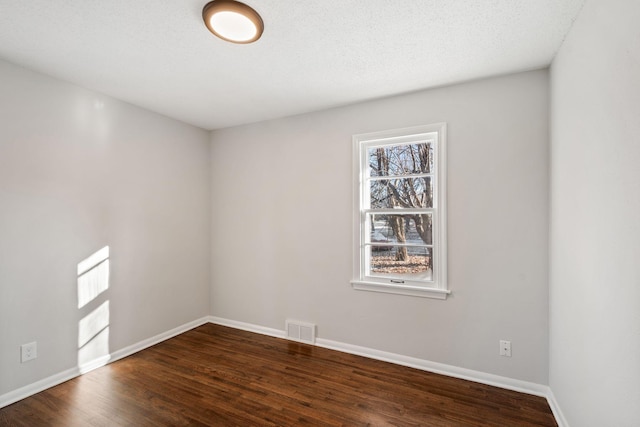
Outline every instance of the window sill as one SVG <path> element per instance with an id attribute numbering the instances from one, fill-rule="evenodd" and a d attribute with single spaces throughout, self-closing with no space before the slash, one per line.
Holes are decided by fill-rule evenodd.
<path id="1" fill-rule="evenodd" d="M 370 291 L 403 295 L 445 300 L 451 291 L 442 289 L 393 284 L 395 285 L 373 282 L 368 282 L 353 280 L 351 282 L 353 289 L 358 290 Z"/>

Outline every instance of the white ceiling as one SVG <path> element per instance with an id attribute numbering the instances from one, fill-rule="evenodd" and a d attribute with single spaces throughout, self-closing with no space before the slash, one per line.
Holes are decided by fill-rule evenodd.
<path id="1" fill-rule="evenodd" d="M 585 0 L 244 0 L 260 13 L 266 25 L 262 39 L 251 45 L 239 45 L 223 42 L 207 31 L 200 13 L 207 0 L 1 0 L 0 5 L 0 58 L 100 92 L 206 129 L 214 129 L 317 110 L 379 97 L 495 75 L 540 68 L 549 65 Z"/>

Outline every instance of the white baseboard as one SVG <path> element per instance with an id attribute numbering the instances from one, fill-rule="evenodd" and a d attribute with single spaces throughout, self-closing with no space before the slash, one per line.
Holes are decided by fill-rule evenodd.
<path id="1" fill-rule="evenodd" d="M 547 386 L 535 383 L 510 378 L 473 370 L 402 355 L 378 350 L 325 339 L 317 338 L 316 343 L 318 346 L 396 364 L 430 372 L 498 387 L 510 390 L 543 397 L 546 397 L 548 388 Z"/>
<path id="2" fill-rule="evenodd" d="M 170 330 L 122 349 L 112 353 L 110 363 L 133 354 L 185 332 L 209 322 L 208 315 L 199 319 L 192 321 Z"/>
<path id="3" fill-rule="evenodd" d="M 551 388 L 550 388 L 547 396 L 547 400 L 555 418 L 558 425 L 558 427 L 570 427 L 562 411 L 561 410 L 559 405 Z"/>
<path id="4" fill-rule="evenodd" d="M 285 331 L 261 326 L 233 320 L 218 317 L 214 316 L 209 316 L 208 321 L 215 324 L 231 327 L 237 329 L 253 332 L 278 338 L 285 338 L 286 336 Z"/>
<path id="5" fill-rule="evenodd" d="M 321 347 L 392 363 L 417 369 L 484 384 L 546 398 L 556 419 L 559 427 L 569 427 L 561 412 L 553 394 L 548 386 L 487 373 L 440 363 L 354 345 L 316 337 L 316 345 Z M 212 323 L 280 338 L 286 338 L 285 331 L 212 316 L 208 320 Z"/>
<path id="6" fill-rule="evenodd" d="M 210 322 L 209 317 L 204 317 L 185 324 L 173 329 L 119 350 L 80 367 L 76 367 L 53 375 L 2 395 L 0 395 L 0 409 L 25 398 L 62 383 L 95 369 L 123 358 L 154 345 L 180 334 L 203 324 Z"/>
<path id="7" fill-rule="evenodd" d="M 77 367 L 64 371 L 20 388 L 4 394 L 0 396 L 0 408 L 2 408 L 30 396 L 74 378 L 80 375 L 80 369 Z"/>
<path id="8" fill-rule="evenodd" d="M 84 374 L 101 367 L 107 364 L 111 361 L 112 357 L 111 355 L 107 355 L 98 358 L 82 365 L 78 366 L 79 373 Z"/>

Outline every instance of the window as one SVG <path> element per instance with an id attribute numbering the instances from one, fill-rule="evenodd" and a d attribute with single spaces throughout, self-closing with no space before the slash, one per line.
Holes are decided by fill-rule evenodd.
<path id="1" fill-rule="evenodd" d="M 353 136 L 354 152 L 354 267 L 352 284 L 355 289 L 446 299 L 447 294 L 446 271 L 446 123 L 357 135 Z"/>

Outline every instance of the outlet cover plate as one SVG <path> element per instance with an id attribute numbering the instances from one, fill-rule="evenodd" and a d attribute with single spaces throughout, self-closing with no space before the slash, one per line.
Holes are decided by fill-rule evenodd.
<path id="1" fill-rule="evenodd" d="M 33 342 L 21 345 L 21 363 L 25 363 L 26 362 L 34 359 L 37 358 L 37 342 Z"/>
<path id="2" fill-rule="evenodd" d="M 503 356 L 507 357 L 511 357 L 511 342 L 506 340 L 500 340 L 500 355 Z"/>

